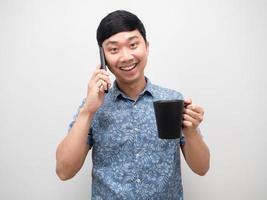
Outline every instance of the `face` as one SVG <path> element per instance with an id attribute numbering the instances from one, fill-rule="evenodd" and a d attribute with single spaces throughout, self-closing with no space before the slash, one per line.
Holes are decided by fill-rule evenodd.
<path id="1" fill-rule="evenodd" d="M 114 35 L 104 41 L 102 45 L 105 53 L 105 57 L 110 71 L 115 75 L 117 83 L 124 86 L 129 86 L 132 84 L 144 84 L 145 77 L 144 76 L 144 69 L 146 65 L 147 61 L 148 53 L 148 43 L 146 43 L 144 39 L 138 30 L 126 32 L 121 32 Z"/>

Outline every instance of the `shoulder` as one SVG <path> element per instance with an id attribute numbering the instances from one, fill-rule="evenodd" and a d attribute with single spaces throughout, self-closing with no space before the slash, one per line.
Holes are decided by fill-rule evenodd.
<path id="1" fill-rule="evenodd" d="M 153 94 L 156 99 L 167 99 L 165 100 L 172 99 L 184 99 L 182 93 L 173 89 L 168 88 L 164 87 L 154 84 L 152 84 L 152 88 Z"/>

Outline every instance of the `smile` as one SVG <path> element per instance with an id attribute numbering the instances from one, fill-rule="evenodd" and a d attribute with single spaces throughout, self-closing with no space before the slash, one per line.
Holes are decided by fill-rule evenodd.
<path id="1" fill-rule="evenodd" d="M 126 71 L 130 71 L 134 69 L 137 65 L 137 63 L 133 63 L 133 64 L 125 66 L 122 66 L 118 68 L 121 70 Z"/>

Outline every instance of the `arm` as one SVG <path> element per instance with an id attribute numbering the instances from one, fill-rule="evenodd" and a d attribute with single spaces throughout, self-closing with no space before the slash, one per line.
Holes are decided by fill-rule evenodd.
<path id="1" fill-rule="evenodd" d="M 103 70 L 98 67 L 92 76 L 90 81 L 88 85 L 87 94 L 86 100 L 83 106 L 80 110 L 77 118 L 73 126 L 65 137 L 57 147 L 56 156 L 56 172 L 58 176 L 61 180 L 67 180 L 73 177 L 81 168 L 89 151 L 90 147 L 87 143 L 87 139 L 90 126 L 95 113 L 102 104 L 104 99 L 104 92 L 110 85 L 110 81 L 107 72 Z"/>
<path id="2" fill-rule="evenodd" d="M 185 100 L 185 104 L 187 104 L 187 105 L 184 112 L 184 117 L 183 124 L 184 126 L 183 131 L 185 139 L 185 143 L 181 148 L 186 161 L 190 168 L 197 174 L 202 176 L 206 174 L 209 169 L 210 163 L 210 155 L 208 147 L 203 140 L 202 136 L 198 127 L 201 122 L 203 119 L 204 112 L 202 108 L 196 105 L 193 105 L 191 100 Z"/>
<path id="3" fill-rule="evenodd" d="M 58 177 L 62 180 L 67 180 L 71 178 L 79 171 L 83 164 L 90 147 L 87 143 L 87 139 L 90 125 L 93 117 L 93 113 L 87 113 L 84 108 L 81 108 L 79 113 L 77 119 L 72 127 L 69 132 L 59 145 L 56 152 L 56 170 Z"/>

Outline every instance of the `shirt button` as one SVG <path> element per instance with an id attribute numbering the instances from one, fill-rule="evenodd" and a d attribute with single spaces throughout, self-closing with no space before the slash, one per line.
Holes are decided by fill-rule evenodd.
<path id="1" fill-rule="evenodd" d="M 137 154 L 136 153 L 136 157 L 139 157 L 141 155 Z"/>
<path id="2" fill-rule="evenodd" d="M 137 128 L 133 129 L 136 131 L 139 131 L 139 129 Z"/>
<path id="3" fill-rule="evenodd" d="M 138 183 L 141 183 L 141 180 L 140 179 L 136 179 L 137 184 Z"/>

